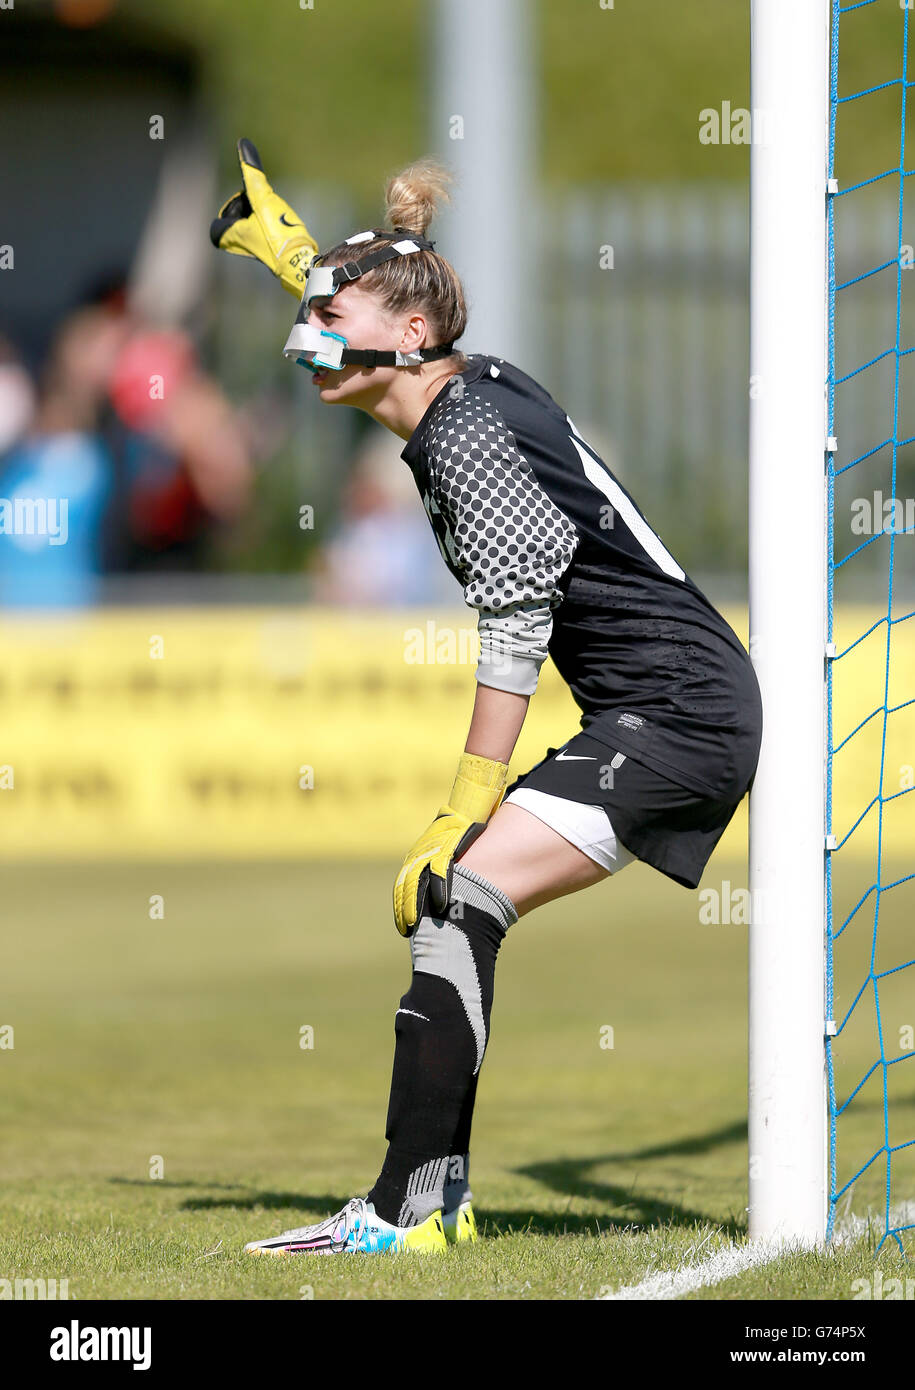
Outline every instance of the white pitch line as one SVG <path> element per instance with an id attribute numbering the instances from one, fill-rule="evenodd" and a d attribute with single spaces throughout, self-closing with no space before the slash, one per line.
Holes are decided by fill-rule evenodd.
<path id="1" fill-rule="evenodd" d="M 766 1263 L 787 1251 L 784 1245 L 767 1242 L 752 1242 L 739 1246 L 731 1242 L 723 1249 L 714 1253 L 700 1263 L 663 1271 L 644 1280 L 636 1285 L 625 1286 L 605 1296 L 605 1300 L 672 1300 L 706 1285 L 714 1284 L 743 1272 L 750 1267 Z"/>
<path id="2" fill-rule="evenodd" d="M 738 1245 L 733 1242 L 698 1263 L 687 1264 L 649 1276 L 638 1284 L 625 1286 L 603 1297 L 605 1301 L 634 1300 L 673 1300 L 703 1287 L 715 1284 L 783 1256 L 802 1252 L 806 1248 L 796 1243 L 773 1241 L 753 1241 Z M 838 1244 L 861 1235 L 868 1228 L 868 1218 L 850 1216 L 837 1224 L 834 1241 Z M 914 1221 L 913 1204 L 905 1203 L 890 1211 L 890 1224 L 898 1227 Z"/>

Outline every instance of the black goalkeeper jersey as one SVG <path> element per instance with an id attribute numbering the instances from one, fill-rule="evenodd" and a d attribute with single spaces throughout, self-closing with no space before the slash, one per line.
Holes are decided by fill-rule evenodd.
<path id="1" fill-rule="evenodd" d="M 547 392 L 524 373 L 501 359 L 473 354 L 465 370 L 452 377 L 430 405 L 401 453 L 412 471 L 446 563 L 462 585 L 466 602 L 479 611 L 480 652 L 477 681 L 525 695 L 534 692 L 541 664 L 549 653 L 583 713 L 581 725 L 590 735 L 688 788 L 723 798 L 741 798 L 756 768 L 762 717 L 759 689 L 749 656 L 733 630 L 663 545 L 635 501 Z"/>

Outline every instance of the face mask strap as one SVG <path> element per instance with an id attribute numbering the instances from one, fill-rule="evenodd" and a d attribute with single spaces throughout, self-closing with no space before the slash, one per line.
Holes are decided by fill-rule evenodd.
<path id="1" fill-rule="evenodd" d="M 350 260 L 338 266 L 329 267 L 320 264 L 322 256 L 316 257 L 307 271 L 303 302 L 308 308 L 312 299 L 320 297 L 332 297 L 342 285 L 353 282 L 379 265 L 403 255 L 414 254 L 423 250 L 434 250 L 435 243 L 418 234 L 405 233 L 399 239 L 369 253 L 358 261 Z M 362 244 L 388 235 L 367 231 L 347 239 L 346 245 Z M 394 228 L 394 235 L 401 233 L 405 229 Z"/>

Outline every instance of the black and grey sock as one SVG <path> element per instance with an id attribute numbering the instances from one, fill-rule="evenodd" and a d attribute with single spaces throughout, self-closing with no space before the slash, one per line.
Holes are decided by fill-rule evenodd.
<path id="1" fill-rule="evenodd" d="M 469 1141 L 478 1077 L 488 1041 L 496 958 L 507 928 L 518 919 L 515 908 L 506 895 L 480 875 L 458 864 L 454 867 L 451 900 L 445 917 L 423 916 L 410 940 L 414 976 L 409 991 L 402 997 L 395 1019 L 395 1053 L 386 1131 L 389 1146 L 380 1176 L 368 1195 L 382 1219 L 404 1227 L 418 1224 L 439 1208 L 449 1211 L 469 1198 Z"/>

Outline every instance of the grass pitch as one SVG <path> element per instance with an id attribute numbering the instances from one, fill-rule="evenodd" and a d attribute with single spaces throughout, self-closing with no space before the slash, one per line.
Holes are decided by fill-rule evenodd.
<path id="1" fill-rule="evenodd" d="M 242 1253 L 245 1241 L 324 1217 L 372 1183 L 382 1162 L 395 1007 L 409 983 L 409 953 L 389 918 L 392 865 L 224 864 L 8 867 L 4 870 L 0 1025 L 13 1026 L 12 1045 L 1 1049 L 0 1278 L 67 1279 L 71 1299 L 592 1298 L 688 1260 L 699 1260 L 746 1233 L 746 926 L 701 924 L 698 898 L 640 864 L 598 887 L 540 910 L 510 929 L 498 964 L 491 1040 L 480 1082 L 470 1176 L 483 1237 L 475 1246 L 424 1258 L 254 1260 Z M 874 1275 L 874 1233 L 866 1233 L 837 1251 L 786 1258 L 687 1296 L 708 1299 L 798 1298 L 851 1299 L 853 1280 Z M 881 942 L 904 941 L 911 903 L 888 894 L 882 910 Z M 847 1122 L 872 1149 L 882 1143 L 882 1115 L 866 1106 Z M 705 882 L 739 881 L 746 871 L 717 855 Z M 907 1271 L 901 1257 L 887 1246 L 877 1260 L 885 1279 Z M 899 1095 L 895 1114 L 912 1123 L 912 1098 Z"/>

